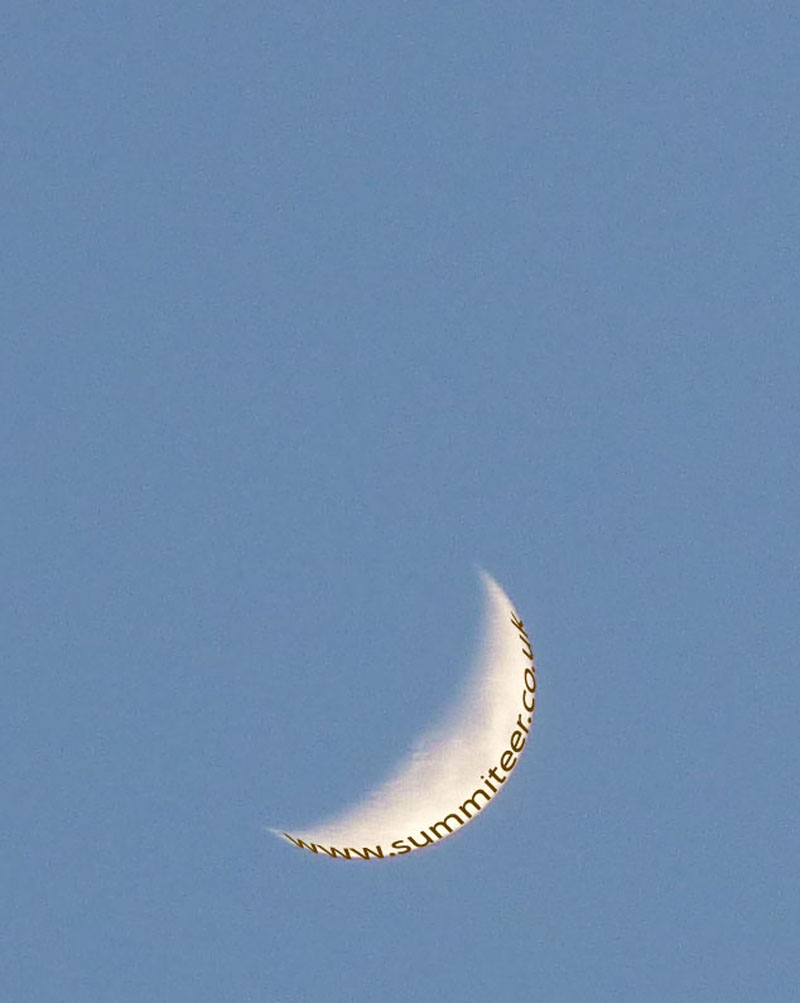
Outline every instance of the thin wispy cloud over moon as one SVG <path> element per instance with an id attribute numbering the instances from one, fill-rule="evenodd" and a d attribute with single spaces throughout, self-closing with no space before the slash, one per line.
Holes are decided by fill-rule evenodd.
<path id="1" fill-rule="evenodd" d="M 294 845 L 317 854 L 346 859 L 380 859 L 401 855 L 434 845 L 470 823 L 506 785 L 530 738 L 536 700 L 536 674 L 531 643 L 523 622 L 505 592 L 490 575 L 482 573 L 485 598 L 483 637 L 474 667 L 461 696 L 439 724 L 417 741 L 410 753 L 383 784 L 360 801 L 331 818 L 298 831 L 271 830 Z"/>

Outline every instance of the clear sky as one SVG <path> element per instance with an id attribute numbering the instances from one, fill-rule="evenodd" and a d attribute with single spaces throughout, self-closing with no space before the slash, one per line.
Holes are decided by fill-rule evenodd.
<path id="1" fill-rule="evenodd" d="M 448 1001 L 791 1001 L 800 993 L 798 570 L 800 332 L 800 19 L 796 3 L 255 3 L 26 3 L 6 5 L 2 38 L 0 381 L 3 696 L 0 702 L 0 1000 L 16 1003 Z M 536 727 L 513 781 L 468 830 L 431 851 L 374 865 L 321 860 L 273 839 L 266 826 L 303 826 L 347 804 L 380 780 L 458 692 L 477 642 L 482 565 L 509 591 L 531 634 L 540 679 Z"/>

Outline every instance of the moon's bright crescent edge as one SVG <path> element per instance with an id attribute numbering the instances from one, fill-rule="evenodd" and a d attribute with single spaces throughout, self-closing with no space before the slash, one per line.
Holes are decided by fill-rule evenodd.
<path id="1" fill-rule="evenodd" d="M 500 791 L 515 768 L 530 736 L 536 699 L 536 672 L 532 648 L 525 626 L 504 590 L 489 574 L 482 572 L 485 600 L 483 640 L 475 667 L 461 698 L 440 723 L 420 739 L 384 784 L 341 814 L 300 832 L 272 831 L 303 850 L 339 859 L 381 859 L 403 855 L 438 843 L 470 822 Z"/>

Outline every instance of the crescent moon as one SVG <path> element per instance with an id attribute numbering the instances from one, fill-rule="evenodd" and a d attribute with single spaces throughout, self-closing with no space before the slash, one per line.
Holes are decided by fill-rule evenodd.
<path id="1" fill-rule="evenodd" d="M 529 635 L 506 593 L 489 574 L 481 572 L 485 596 L 483 640 L 475 666 L 460 699 L 439 724 L 420 739 L 390 777 L 368 796 L 342 813 L 300 832 L 271 831 L 302 850 L 337 859 L 372 860 L 400 856 L 437 844 L 470 823 L 504 789 L 530 738 L 536 699 L 536 670 Z"/>

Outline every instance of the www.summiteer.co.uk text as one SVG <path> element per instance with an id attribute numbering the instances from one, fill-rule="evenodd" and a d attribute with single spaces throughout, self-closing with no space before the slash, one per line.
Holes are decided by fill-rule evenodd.
<path id="1" fill-rule="evenodd" d="M 524 747 L 535 708 L 536 672 L 530 641 L 522 621 L 512 612 L 511 621 L 517 630 L 523 644 L 522 651 L 530 663 L 524 670 L 524 687 L 522 691 L 522 704 L 527 720 L 523 722 L 523 712 L 518 715 L 516 723 L 517 727 L 509 737 L 507 749 L 499 756 L 499 765 L 494 766 L 481 776 L 484 786 L 478 786 L 466 800 L 442 819 L 419 831 L 422 842 L 411 835 L 392 841 L 390 850 L 386 853 L 380 844 L 359 850 L 353 847 L 341 849 L 312 842 L 308 843 L 287 833 L 282 834 L 296 846 L 316 854 L 322 853 L 334 858 L 370 860 L 401 855 L 426 847 L 456 831 L 482 809 L 500 789 L 517 763 L 518 755 Z"/>

